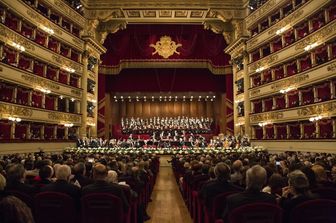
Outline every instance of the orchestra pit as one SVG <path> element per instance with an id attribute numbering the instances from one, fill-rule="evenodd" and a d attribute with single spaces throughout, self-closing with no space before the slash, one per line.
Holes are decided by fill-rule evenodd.
<path id="1" fill-rule="evenodd" d="M 118 0 L 0 0 L 0 223 L 303 223 L 336 223 L 336 0 Z"/>

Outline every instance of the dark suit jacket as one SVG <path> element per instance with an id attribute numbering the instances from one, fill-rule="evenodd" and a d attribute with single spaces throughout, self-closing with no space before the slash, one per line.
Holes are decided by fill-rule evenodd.
<path id="1" fill-rule="evenodd" d="M 123 204 L 124 211 L 127 211 L 129 206 L 128 202 L 124 193 L 121 187 L 117 184 L 110 184 L 105 181 L 101 180 L 97 180 L 92 184 L 86 186 L 82 188 L 82 196 L 89 194 L 96 193 L 108 193 L 120 198 Z"/>
<path id="2" fill-rule="evenodd" d="M 223 214 L 224 221 L 226 219 L 227 219 L 228 214 L 234 209 L 241 206 L 248 204 L 259 202 L 267 203 L 276 204 L 276 197 L 273 195 L 267 193 L 256 191 L 252 191 L 246 190 L 246 191 L 228 196 L 226 200 L 226 208 Z"/>
<path id="3" fill-rule="evenodd" d="M 42 192 L 57 192 L 66 194 L 72 197 L 74 200 L 77 206 L 79 207 L 80 202 L 80 198 L 81 194 L 80 188 L 72 184 L 71 184 L 64 180 L 57 180 L 56 182 L 46 185 L 43 187 L 41 189 Z"/>
<path id="4" fill-rule="evenodd" d="M 22 192 L 20 193 L 24 193 L 30 196 L 34 196 L 35 194 L 39 192 L 38 188 L 36 188 L 31 185 L 26 184 L 16 181 L 14 182 L 9 182 L 6 186 L 5 190 L 8 191 L 12 190 Z"/>
<path id="5" fill-rule="evenodd" d="M 205 205 L 209 208 L 213 200 L 217 195 L 228 192 L 232 192 L 236 191 L 239 192 L 243 190 L 243 188 L 237 186 L 229 182 L 225 181 L 213 180 L 215 181 L 211 181 L 205 185 L 203 187 L 200 192 L 200 194 L 201 198 L 205 201 Z"/>
<path id="6" fill-rule="evenodd" d="M 280 205 L 283 209 L 284 211 L 283 218 L 283 222 L 289 222 L 290 216 L 293 209 L 300 204 L 304 202 L 319 197 L 316 195 L 314 195 L 310 197 L 302 195 L 301 196 L 290 198 L 282 198 L 280 201 Z"/>
<path id="7" fill-rule="evenodd" d="M 74 179 L 72 180 L 77 180 L 81 186 L 82 187 L 84 187 L 88 185 L 93 183 L 94 181 L 87 177 L 82 175 L 75 175 Z"/>

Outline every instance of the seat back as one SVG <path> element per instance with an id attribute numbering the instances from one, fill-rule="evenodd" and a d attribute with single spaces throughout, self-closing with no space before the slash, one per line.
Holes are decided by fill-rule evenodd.
<path id="1" fill-rule="evenodd" d="M 212 203 L 211 210 L 212 213 L 211 214 L 214 220 L 216 219 L 220 219 L 222 214 L 223 214 L 225 206 L 226 206 L 226 199 L 228 196 L 239 192 L 237 191 L 230 191 L 232 192 L 227 192 L 217 195 L 214 199 Z"/>
<path id="2" fill-rule="evenodd" d="M 60 223 L 58 222 L 66 223 L 70 223 L 75 222 L 78 218 L 78 214 L 76 208 L 74 199 L 68 195 L 63 193 L 53 192 L 43 192 L 36 195 L 35 194 L 34 201 L 35 213 L 36 223 L 46 223 L 44 222 L 53 223 Z"/>
<path id="3" fill-rule="evenodd" d="M 110 194 L 102 193 L 94 193 L 83 196 L 81 200 L 82 214 L 82 223 L 95 223 L 97 222 L 102 223 L 123 223 L 123 205 L 121 200 L 117 197 Z"/>
<path id="4" fill-rule="evenodd" d="M 236 208 L 230 212 L 228 218 L 230 223 L 282 223 L 282 209 L 278 206 L 273 204 L 265 203 L 254 203 L 250 204 L 244 205 L 243 206 Z"/>
<path id="5" fill-rule="evenodd" d="M 322 188 L 317 188 L 311 191 L 314 193 L 318 194 L 319 196 L 319 198 L 323 199 L 327 199 L 336 200 L 336 190 L 335 188 L 327 187 L 320 187 Z"/>
<path id="6" fill-rule="evenodd" d="M 30 195 L 20 191 L 14 190 L 10 190 L 6 192 L 9 192 L 7 193 L 14 196 L 18 198 L 22 201 L 29 207 L 33 210 L 34 204 L 32 196 L 30 196 Z"/>
<path id="7" fill-rule="evenodd" d="M 315 199 L 317 200 L 313 200 L 307 201 L 299 205 L 292 210 L 290 217 L 290 222 L 293 223 L 301 222 L 308 223 L 314 223 L 318 222 L 329 223 L 335 223 L 336 221 L 336 201 L 325 199 Z"/>

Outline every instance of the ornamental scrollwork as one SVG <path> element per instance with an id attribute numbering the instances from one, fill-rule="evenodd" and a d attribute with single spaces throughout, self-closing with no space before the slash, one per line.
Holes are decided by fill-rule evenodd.
<path id="1" fill-rule="evenodd" d="M 282 119 L 283 117 L 283 112 L 269 112 L 271 113 L 266 113 L 254 115 L 251 116 L 250 119 L 251 122 L 262 122 L 266 121 Z"/>
<path id="2" fill-rule="evenodd" d="M 336 101 L 331 102 L 325 103 L 324 104 L 308 106 L 298 110 L 297 113 L 300 116 L 304 116 L 319 115 L 334 112 L 336 111 Z"/>
<path id="3" fill-rule="evenodd" d="M 296 11 L 290 15 L 285 18 L 274 26 L 271 30 L 269 30 L 268 34 L 270 35 L 275 34 L 278 29 L 279 31 L 279 29 L 289 25 L 296 19 L 302 15 L 304 11 L 304 10 L 301 9 L 301 10 Z"/>
<path id="4" fill-rule="evenodd" d="M 255 89 L 257 90 L 252 90 L 250 94 L 251 96 L 252 97 L 257 95 L 260 94 L 261 90 L 260 92 L 260 89 Z"/>
<path id="5" fill-rule="evenodd" d="M 267 66 L 272 63 L 276 61 L 276 59 L 277 61 L 279 56 L 277 55 L 271 55 L 251 65 L 250 68 L 251 71 L 255 71 L 257 69 L 261 67 Z"/>
<path id="6" fill-rule="evenodd" d="M 79 123 L 80 121 L 80 116 L 71 114 L 67 114 L 55 112 L 51 112 L 47 114 L 49 119 L 58 121 L 63 122 L 70 122 Z"/>
<path id="7" fill-rule="evenodd" d="M 276 0 L 270 0 L 267 2 L 262 6 L 258 9 L 258 11 L 252 14 L 250 18 L 249 16 L 247 21 L 246 19 L 246 22 L 248 25 L 252 23 L 258 18 L 265 12 L 269 10 L 271 8 L 276 5 Z"/>
<path id="8" fill-rule="evenodd" d="M 181 53 L 177 51 L 177 48 L 181 47 L 183 45 L 179 43 L 177 45 L 176 42 L 171 39 L 171 37 L 167 36 L 162 36 L 159 41 L 156 42 L 156 44 L 150 44 L 149 46 L 154 48 L 156 50 L 151 54 L 153 55 L 157 54 L 161 56 L 166 59 L 173 55 L 175 53 L 179 55 Z"/>
<path id="9" fill-rule="evenodd" d="M 336 71 L 336 63 L 332 63 L 334 64 L 330 64 L 328 67 L 327 65 L 327 71 L 330 72 Z"/>
<path id="10" fill-rule="evenodd" d="M 72 89 L 71 92 L 73 94 L 80 96 L 81 95 L 81 91 L 79 90 Z"/>
<path id="11" fill-rule="evenodd" d="M 17 116 L 24 117 L 31 117 L 33 113 L 33 110 L 25 107 L 23 107 L 7 104 L 0 104 L 0 112 L 1 114 L 5 114 Z"/>
<path id="12" fill-rule="evenodd" d="M 64 66 L 66 66 L 76 70 L 78 72 L 82 72 L 82 66 L 76 63 L 63 58 L 61 56 L 57 55 L 52 55 L 52 59 L 56 62 Z"/>
<path id="13" fill-rule="evenodd" d="M 54 4 L 60 8 L 69 15 L 69 17 L 73 18 L 75 20 L 73 21 L 77 21 L 80 24 L 85 24 L 85 19 L 81 16 L 79 15 L 75 12 L 68 6 L 62 1 L 58 0 L 55 0 L 54 3 Z"/>
<path id="14" fill-rule="evenodd" d="M 61 35 L 62 35 L 62 33 L 61 29 L 60 29 L 55 25 L 51 22 L 50 22 L 46 19 L 43 17 L 38 13 L 30 9 L 28 9 L 27 12 L 28 15 L 34 20 L 43 25 L 47 27 L 52 27 L 53 30 L 56 34 Z"/>
<path id="15" fill-rule="evenodd" d="M 273 90 L 278 90 L 292 85 L 296 85 L 300 83 L 309 79 L 309 75 L 308 74 L 304 74 L 296 77 L 293 77 L 289 79 L 281 81 L 272 85 L 271 88 Z"/>
<path id="16" fill-rule="evenodd" d="M 31 43 L 30 44 L 29 40 L 17 34 L 2 26 L 0 26 L 0 36 L 4 37 L 5 41 L 7 41 L 9 40 L 15 43 L 22 45 L 26 49 L 34 51 L 35 50 L 35 46 Z"/>
<path id="17" fill-rule="evenodd" d="M 39 85 L 40 87 L 44 87 L 50 89 L 58 90 L 60 89 L 59 85 L 51 82 L 52 81 L 45 80 L 41 78 L 25 74 L 23 74 L 22 73 L 21 78 L 30 83 Z"/>

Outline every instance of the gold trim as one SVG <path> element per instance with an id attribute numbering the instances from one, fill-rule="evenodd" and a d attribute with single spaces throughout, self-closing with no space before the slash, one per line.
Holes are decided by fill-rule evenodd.
<path id="1" fill-rule="evenodd" d="M 302 8 L 301 10 L 295 11 L 290 15 L 286 17 L 282 20 L 274 25 L 268 32 L 269 35 L 275 34 L 277 30 L 286 26 L 291 26 L 293 20 L 299 17 L 303 14 L 304 10 Z M 250 44 L 251 48 L 253 44 L 251 42 Z"/>
<path id="2" fill-rule="evenodd" d="M 231 65 L 223 66 L 214 66 L 210 60 L 195 59 L 193 60 L 176 60 L 172 59 L 168 60 L 164 59 L 150 59 L 148 60 L 121 60 L 119 65 L 114 66 L 108 65 L 103 65 L 99 66 L 99 73 L 107 75 L 115 75 L 120 73 L 122 69 L 133 68 L 163 68 L 161 67 L 170 68 L 206 68 L 210 70 L 213 74 L 220 75 L 225 75 L 233 73 Z"/>
<path id="3" fill-rule="evenodd" d="M 59 85 L 56 84 L 51 82 L 52 81 L 45 80 L 39 77 L 33 76 L 26 74 L 22 74 L 21 77 L 23 79 L 28 82 L 29 82 L 33 84 L 39 85 L 41 87 L 45 87 L 51 89 L 59 90 L 60 89 Z"/>
<path id="4" fill-rule="evenodd" d="M 83 70 L 82 65 L 80 65 L 75 62 L 73 62 L 67 59 L 63 58 L 61 57 L 63 56 L 57 55 L 52 55 L 52 59 L 56 62 L 64 66 L 69 67 L 76 70 L 74 71 L 77 73 L 81 73 Z"/>
<path id="5" fill-rule="evenodd" d="M 82 29 L 85 25 L 86 21 L 84 17 L 79 14 L 73 9 L 65 3 L 59 0 L 54 0 L 54 4 L 59 7 L 59 9 L 65 13 L 72 21 L 73 22 L 77 23 L 77 25 L 80 25 Z"/>
<path id="6" fill-rule="evenodd" d="M 2 115 L 6 114 L 9 115 L 13 115 L 23 117 L 21 116 L 27 117 L 31 117 L 33 113 L 33 110 L 28 108 L 17 106 L 9 104 L 4 104 L 0 103 L 0 114 Z"/>
<path id="7" fill-rule="evenodd" d="M 248 28 L 254 24 L 258 18 L 261 18 L 264 13 L 269 10 L 274 6 L 276 5 L 276 0 L 269 0 L 268 2 L 263 5 L 250 15 L 251 16 L 246 17 L 246 24 Z"/>
<path id="8" fill-rule="evenodd" d="M 253 123 L 258 122 L 262 122 L 266 121 L 282 119 L 283 117 L 283 112 L 268 112 L 270 113 L 265 113 L 261 114 L 253 115 L 250 117 L 250 121 Z"/>
<path id="9" fill-rule="evenodd" d="M 317 105 L 308 106 L 304 108 L 298 109 L 297 114 L 300 116 L 316 115 L 320 115 L 332 113 L 336 111 L 336 101 L 326 103 Z"/>
<path id="10" fill-rule="evenodd" d="M 39 23 L 44 26 L 52 28 L 56 34 L 61 35 L 63 34 L 60 28 L 56 25 L 52 23 L 52 22 L 45 18 L 43 16 L 36 12 L 31 9 L 27 9 L 27 13 L 31 18 Z"/>
<path id="11" fill-rule="evenodd" d="M 48 114 L 48 118 L 52 120 L 56 120 L 62 122 L 72 122 L 79 123 L 80 121 L 80 116 L 78 115 L 71 114 L 67 114 L 56 112 L 49 112 Z"/>
<path id="12" fill-rule="evenodd" d="M 306 73 L 301 75 L 292 77 L 289 79 L 284 80 L 279 82 L 272 85 L 271 84 L 271 89 L 273 90 L 277 90 L 294 85 L 296 85 L 300 83 L 309 79 L 309 74 Z"/>
<path id="13" fill-rule="evenodd" d="M 261 67 L 265 67 L 265 69 L 267 69 L 269 64 L 270 64 L 278 60 L 279 57 L 278 54 L 272 54 L 274 55 L 266 56 L 268 57 L 262 59 L 257 62 L 252 64 L 250 67 L 250 73 L 256 71 L 256 69 L 260 68 Z"/>
<path id="14" fill-rule="evenodd" d="M 29 40 L 22 36 L 18 34 L 13 31 L 9 30 L 6 26 L 5 28 L 4 25 L 1 25 L 0 28 L 0 36 L 4 37 L 4 39 L 2 41 L 10 45 L 9 41 L 11 41 L 15 43 L 17 43 L 25 47 L 26 49 L 34 51 L 35 50 L 35 46 L 31 43 L 30 42 Z"/>
<path id="15" fill-rule="evenodd" d="M 157 54 L 161 56 L 166 59 L 175 54 L 175 53 L 179 55 L 181 53 L 177 51 L 177 48 L 182 47 L 182 44 L 178 43 L 177 45 L 176 42 L 172 40 L 170 36 L 162 36 L 159 41 L 156 42 L 154 46 L 154 44 L 150 44 L 149 47 L 152 47 L 156 50 L 151 54 L 153 55 Z"/>

